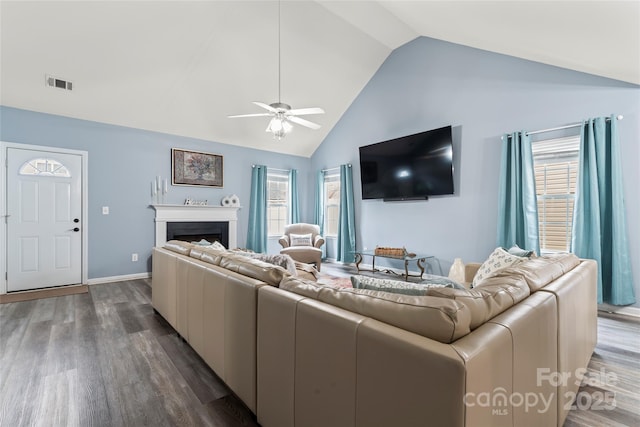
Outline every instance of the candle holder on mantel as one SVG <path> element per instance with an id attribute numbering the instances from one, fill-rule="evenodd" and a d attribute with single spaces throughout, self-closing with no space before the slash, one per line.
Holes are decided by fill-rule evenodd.
<path id="1" fill-rule="evenodd" d="M 161 176 L 157 176 L 156 179 L 151 182 L 151 195 L 152 197 L 151 204 L 165 204 L 165 199 L 168 192 L 168 182 L 166 178 L 163 180 Z"/>

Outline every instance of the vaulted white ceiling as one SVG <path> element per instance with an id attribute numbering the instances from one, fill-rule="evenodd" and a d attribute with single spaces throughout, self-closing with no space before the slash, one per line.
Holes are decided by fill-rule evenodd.
<path id="1" fill-rule="evenodd" d="M 426 36 L 640 85 L 640 1 L 285 1 L 281 2 L 281 100 L 295 108 L 322 107 L 327 114 L 304 117 L 323 125 L 316 131 L 297 126 L 283 141 L 274 141 L 266 131 L 267 118 L 228 119 L 227 115 L 262 112 L 250 101 L 278 102 L 278 3 L 273 1 L 14 1 L 0 1 L 0 104 L 7 106 L 130 127 L 298 155 L 310 156 L 391 52 L 417 36 Z M 72 92 L 45 87 L 45 74 L 74 82 Z"/>

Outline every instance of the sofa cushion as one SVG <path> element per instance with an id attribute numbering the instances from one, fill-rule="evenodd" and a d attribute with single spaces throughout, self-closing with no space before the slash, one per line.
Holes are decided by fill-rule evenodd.
<path id="1" fill-rule="evenodd" d="M 425 295 L 453 299 L 468 307 L 470 314 L 470 329 L 473 330 L 504 311 L 528 297 L 530 293 L 529 287 L 523 277 L 515 275 L 508 276 L 493 276 L 486 279 L 478 286 L 469 290 L 465 289 L 439 288 L 440 289 L 433 288 L 428 290 Z"/>
<path id="2" fill-rule="evenodd" d="M 450 343 L 470 332 L 470 316 L 469 309 L 464 305 L 452 299 L 427 296 L 414 296 L 361 289 L 333 287 L 319 284 L 294 277 L 287 277 L 282 281 L 280 288 L 321 301 L 346 310 L 364 315 L 380 321 L 435 340 L 444 343 Z"/>
<path id="3" fill-rule="evenodd" d="M 198 248 L 192 251 L 192 257 L 195 253 L 200 252 L 200 257 L 199 259 L 205 262 L 215 265 L 220 265 L 222 258 L 226 256 L 228 252 L 225 250 L 216 249 L 214 246 L 208 246 L 210 247 Z"/>
<path id="4" fill-rule="evenodd" d="M 576 267 L 580 262 L 579 258 L 573 254 L 566 254 L 546 255 L 534 258 L 527 259 L 523 262 L 496 273 L 496 277 L 503 277 L 516 275 L 524 278 L 532 293 L 542 288 L 554 280 Z"/>
<path id="5" fill-rule="evenodd" d="M 432 288 L 445 288 L 443 287 L 465 289 L 461 285 L 450 279 L 438 276 L 434 276 L 419 283 L 379 278 L 359 275 L 355 275 L 350 277 L 353 288 L 374 290 L 409 295 L 425 295 L 426 290 Z"/>
<path id="6" fill-rule="evenodd" d="M 317 300 L 319 295 L 320 290 L 324 287 L 330 287 L 336 289 L 340 288 L 329 285 L 324 285 L 299 277 L 294 277 L 290 276 L 283 279 L 280 285 L 280 289 L 288 290 L 297 294 Z"/>
<path id="7" fill-rule="evenodd" d="M 191 257 L 196 259 L 200 259 L 204 251 L 205 247 L 203 246 L 198 246 L 194 245 L 192 249 L 187 255 Z"/>
<path id="8" fill-rule="evenodd" d="M 497 247 L 492 253 L 486 261 L 484 261 L 478 270 L 474 278 L 471 286 L 472 288 L 477 286 L 485 279 L 493 275 L 500 270 L 522 262 L 528 258 L 526 258 L 513 255 L 501 247 Z"/>
<path id="9" fill-rule="evenodd" d="M 165 243 L 164 248 L 177 253 L 189 256 L 191 249 L 195 246 L 192 244 L 184 241 L 176 240 L 171 240 Z"/>
<path id="10" fill-rule="evenodd" d="M 311 280 L 316 281 L 319 274 L 318 270 L 314 266 L 310 264 L 300 262 L 293 260 L 297 271 L 297 276 Z"/>
<path id="11" fill-rule="evenodd" d="M 284 268 L 256 259 L 249 258 L 232 252 L 226 252 L 224 256 L 220 257 L 220 266 L 226 269 L 263 281 L 272 286 L 278 286 L 283 278 L 290 275 Z"/>

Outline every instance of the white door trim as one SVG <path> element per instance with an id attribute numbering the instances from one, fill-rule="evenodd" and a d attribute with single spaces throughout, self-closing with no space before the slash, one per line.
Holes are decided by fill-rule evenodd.
<path id="1" fill-rule="evenodd" d="M 7 294 L 7 252 L 8 250 L 6 217 L 7 213 L 6 198 L 7 162 L 7 149 L 10 148 L 53 152 L 57 153 L 72 154 L 81 156 L 82 168 L 82 186 L 81 190 L 82 198 L 82 214 L 83 222 L 82 245 L 82 260 L 81 275 L 83 285 L 88 283 L 88 185 L 88 152 L 86 151 L 68 149 L 53 147 L 24 144 L 0 141 L 0 166 L 2 164 L 0 176 L 0 244 L 2 248 L 0 259 L 0 294 Z"/>

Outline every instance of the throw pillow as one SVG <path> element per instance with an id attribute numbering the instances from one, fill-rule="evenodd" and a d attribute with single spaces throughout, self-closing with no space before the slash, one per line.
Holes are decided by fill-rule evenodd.
<path id="1" fill-rule="evenodd" d="M 193 244 L 200 246 L 210 246 L 211 244 L 211 243 L 204 239 L 200 239 L 202 240 L 195 242 L 197 241 L 190 242 Z"/>
<path id="2" fill-rule="evenodd" d="M 282 267 L 295 277 L 297 275 L 297 271 L 295 262 L 289 255 L 283 254 L 267 254 L 250 252 L 236 251 L 234 252 L 238 254 L 249 258 L 256 259 L 275 265 Z"/>
<path id="3" fill-rule="evenodd" d="M 443 285 L 447 287 L 458 289 L 466 289 L 466 287 L 456 280 L 448 277 L 441 276 L 429 274 L 424 274 L 423 277 L 419 283 L 429 285 Z"/>
<path id="4" fill-rule="evenodd" d="M 215 241 L 209 246 L 215 249 L 225 251 L 226 249 L 219 241 Z"/>
<path id="5" fill-rule="evenodd" d="M 492 276 L 497 272 L 503 269 L 517 264 L 527 259 L 526 257 L 521 257 L 511 254 L 503 248 L 497 247 L 492 253 L 486 261 L 482 263 L 475 276 L 471 285 L 472 288 L 476 286 L 487 278 Z"/>
<path id="6" fill-rule="evenodd" d="M 521 248 L 517 245 L 513 246 L 507 250 L 511 255 L 513 255 L 521 257 L 535 257 L 536 255 L 534 250 L 526 250 Z"/>
<path id="7" fill-rule="evenodd" d="M 312 246 L 312 234 L 290 234 L 291 246 Z"/>
<path id="8" fill-rule="evenodd" d="M 352 287 L 358 289 L 364 289 L 387 292 L 399 294 L 418 296 L 424 296 L 428 289 L 452 287 L 451 284 L 431 283 L 415 283 L 386 279 L 374 278 L 366 276 L 356 275 L 357 276 L 351 276 Z"/>

